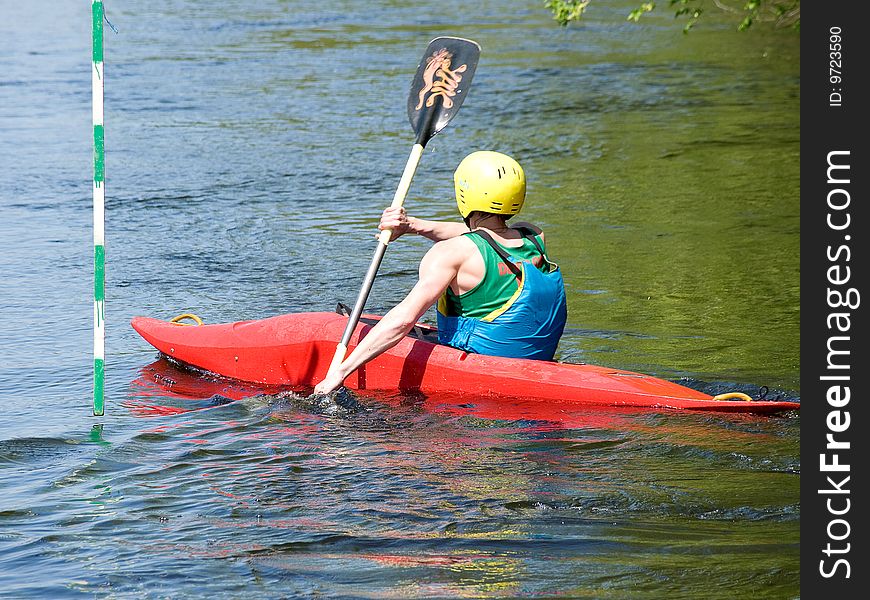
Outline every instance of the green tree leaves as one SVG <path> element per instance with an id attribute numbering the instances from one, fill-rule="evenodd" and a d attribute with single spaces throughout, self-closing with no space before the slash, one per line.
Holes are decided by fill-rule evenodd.
<path id="1" fill-rule="evenodd" d="M 544 5 L 552 11 L 555 20 L 561 25 L 566 26 L 572 21 L 579 20 L 591 0 L 545 0 Z"/>
<path id="2" fill-rule="evenodd" d="M 721 0 L 668 0 L 668 5 L 674 12 L 674 17 L 687 19 L 682 30 L 686 33 L 691 30 L 699 20 L 707 5 L 711 4 L 720 11 L 731 14 L 740 19 L 736 30 L 745 31 L 758 22 L 767 22 L 778 28 L 789 27 L 800 30 L 800 0 L 747 0 L 741 5 L 739 1 Z M 554 19 L 562 26 L 567 26 L 570 22 L 580 20 L 592 0 L 544 0 L 544 4 L 553 14 Z M 626 16 L 628 21 L 638 22 L 644 14 L 649 13 L 656 9 L 656 2 L 644 2 Z"/>

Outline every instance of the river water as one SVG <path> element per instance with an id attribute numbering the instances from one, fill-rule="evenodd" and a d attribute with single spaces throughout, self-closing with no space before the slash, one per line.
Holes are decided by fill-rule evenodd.
<path id="1" fill-rule="evenodd" d="M 799 398 L 799 35 L 759 28 L 737 34 L 736 23 L 712 12 L 689 36 L 663 7 L 636 26 L 624 21 L 634 2 L 591 3 L 586 21 L 561 30 L 537 0 L 440 3 L 156 0 L 107 3 L 106 58 L 107 234 L 107 414 L 90 416 L 92 299 L 90 3 L 0 1 L 0 231 L 3 237 L 0 351 L 0 596 L 15 598 L 112 597 L 393 597 L 792 598 L 799 595 L 799 416 L 767 417 L 719 414 L 566 412 L 557 419 L 491 419 L 473 403 L 461 411 L 438 410 L 419 398 L 344 398 L 338 408 L 293 395 L 266 395 L 177 372 L 128 327 L 135 314 L 167 318 L 189 310 L 214 323 L 335 307 L 336 301 L 353 302 L 373 248 L 377 215 L 390 200 L 414 138 L 404 116 L 407 90 L 424 47 L 437 34 L 473 38 L 484 48 L 473 86 L 459 116 L 428 145 L 406 204 L 412 215 L 455 219 L 450 172 L 466 153 L 483 147 L 508 152 L 523 162 L 530 183 L 525 217 L 545 227 L 551 254 L 565 272 L 570 320 L 557 357 L 645 372 L 710 391 L 733 388 Z M 404 239 L 390 246 L 367 308 L 386 311 L 413 285 L 426 240 Z M 178 383 L 170 393 L 159 382 L 166 377 Z"/>

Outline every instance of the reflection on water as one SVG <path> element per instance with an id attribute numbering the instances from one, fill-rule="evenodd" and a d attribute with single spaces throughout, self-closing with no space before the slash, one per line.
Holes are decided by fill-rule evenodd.
<path id="1" fill-rule="evenodd" d="M 153 352 L 127 325 L 135 314 L 166 317 L 193 310 L 211 323 L 330 308 L 353 299 L 372 251 L 377 216 L 390 199 L 413 141 L 404 106 L 412 72 L 428 39 L 445 34 L 474 38 L 484 48 L 473 87 L 456 120 L 428 146 L 406 204 L 413 215 L 453 218 L 451 172 L 465 153 L 486 147 L 517 155 L 529 176 L 528 219 L 543 225 L 568 287 L 570 322 L 559 357 L 659 375 L 710 391 L 721 385 L 798 397 L 798 228 L 799 56 L 797 35 L 759 29 L 740 35 L 715 16 L 685 37 L 664 10 L 636 28 L 622 22 L 631 2 L 601 5 L 583 25 L 559 30 L 542 7 L 526 2 L 443 3 L 436 8 L 407 3 L 163 0 L 107 4 L 118 33 L 106 32 L 107 261 L 107 417 L 98 424 L 90 416 L 92 315 L 90 13 L 78 3 L 4 3 L 0 23 L 0 165 L 0 233 L 15 246 L 1 258 L 3 327 L 0 344 L 0 590 L 11 597 L 237 597 L 241 596 L 462 597 L 549 595 L 644 598 L 791 597 L 799 592 L 799 417 L 565 411 L 480 399 L 345 396 L 337 406 L 276 390 L 257 390 L 155 366 Z M 404 239 L 390 247 L 367 308 L 375 313 L 392 306 L 413 284 L 426 240 Z"/>
<path id="2" fill-rule="evenodd" d="M 798 419 L 728 415 L 674 415 L 627 411 L 614 413 L 567 411 L 552 420 L 481 418 L 476 403 L 427 405 L 425 397 L 343 398 L 338 407 L 289 392 L 247 397 L 226 383 L 163 367 L 157 380 L 150 365 L 131 386 L 127 402 L 132 419 L 117 433 L 107 426 L 70 439 L 17 439 L 0 444 L 0 456 L 35 473 L 17 485 L 17 501 L 0 515 L 6 530 L 29 532 L 6 539 L 13 551 L 5 561 L 12 568 L 48 549 L 78 570 L 78 588 L 91 593 L 107 585 L 122 595 L 142 588 L 169 594 L 172 587 L 231 596 L 234 590 L 263 593 L 277 585 L 301 594 L 484 596 L 578 593 L 582 590 L 641 590 L 640 597 L 679 594 L 702 596 L 719 584 L 746 595 L 759 584 L 781 592 L 796 586 L 799 509 Z M 61 530 L 40 533 L 38 521 L 60 516 Z M 182 579 L 164 578 L 180 564 L 187 565 Z M 96 567 L 110 556 L 109 569 Z"/>
<path id="3" fill-rule="evenodd" d="M 296 394 L 259 395 L 228 402 L 232 388 L 213 395 L 217 382 L 178 371 L 170 392 L 156 393 L 171 375 L 169 370 L 148 390 L 144 378 L 132 384 L 128 400 L 135 421 L 116 434 L 107 426 L 72 439 L 15 439 L 0 445 L 0 456 L 35 473 L 15 488 L 18 500 L 0 515 L 6 531 L 28 531 L 6 539 L 13 550 L 4 561 L 12 568 L 47 550 L 77 570 L 77 588 L 92 593 L 107 585 L 118 594 L 134 593 L 145 579 L 149 590 L 168 593 L 171 587 L 229 595 L 242 588 L 260 593 L 279 585 L 296 593 L 388 595 L 483 596 L 571 593 L 582 590 L 638 588 L 651 597 L 674 593 L 702 596 L 715 584 L 747 592 L 761 580 L 773 589 L 790 589 L 797 569 L 798 477 L 796 419 L 730 415 L 676 416 L 625 411 L 617 414 L 565 412 L 560 421 L 486 419 L 475 415 L 475 404 L 466 402 L 465 411 L 429 409 L 422 398 L 402 397 L 326 406 Z M 61 530 L 40 534 L 37 522 L 61 516 Z M 181 580 L 163 577 L 181 563 L 190 566 Z M 177 412 L 143 409 L 175 405 Z"/>

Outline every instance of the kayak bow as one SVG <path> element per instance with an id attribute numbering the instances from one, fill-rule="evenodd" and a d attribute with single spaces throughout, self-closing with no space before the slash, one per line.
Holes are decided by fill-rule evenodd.
<path id="1" fill-rule="evenodd" d="M 492 396 L 507 399 L 513 398 L 571 407 L 633 407 L 658 410 L 674 409 L 736 412 L 771 413 L 799 409 L 799 402 L 777 401 L 714 400 L 712 396 L 672 382 L 642 374 L 600 366 L 497 357 L 468 353 L 436 343 L 434 328 L 417 325 L 413 332 L 393 348 L 369 362 L 348 378 L 344 384 L 351 389 L 372 392 L 419 392 L 427 395 L 458 394 L 471 397 Z M 258 320 L 219 324 L 190 326 L 144 317 L 133 318 L 132 326 L 141 336 L 163 354 L 179 363 L 225 377 L 262 386 L 278 386 L 290 388 L 310 388 L 325 377 L 333 354 L 334 342 L 341 334 L 348 321 L 348 317 L 335 313 L 318 312 L 289 314 Z M 369 331 L 378 317 L 369 315 L 362 318 L 351 338 L 351 348 Z"/>

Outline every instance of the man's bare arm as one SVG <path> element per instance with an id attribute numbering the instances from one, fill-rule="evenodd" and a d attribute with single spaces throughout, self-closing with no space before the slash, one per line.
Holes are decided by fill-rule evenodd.
<path id="1" fill-rule="evenodd" d="M 393 231 L 391 241 L 407 233 L 412 233 L 423 236 L 436 242 L 448 240 L 468 232 L 469 230 L 464 223 L 426 220 L 408 216 L 403 207 L 384 209 L 379 226 L 380 230 L 389 229 Z"/>
<path id="2" fill-rule="evenodd" d="M 435 244 L 420 262 L 418 282 L 402 302 L 388 312 L 361 341 L 348 358 L 324 380 L 315 387 L 315 393 L 327 393 L 341 386 L 345 378 L 361 366 L 396 345 L 411 329 L 420 318 L 445 290 L 456 276 L 462 261 L 448 244 Z"/>

